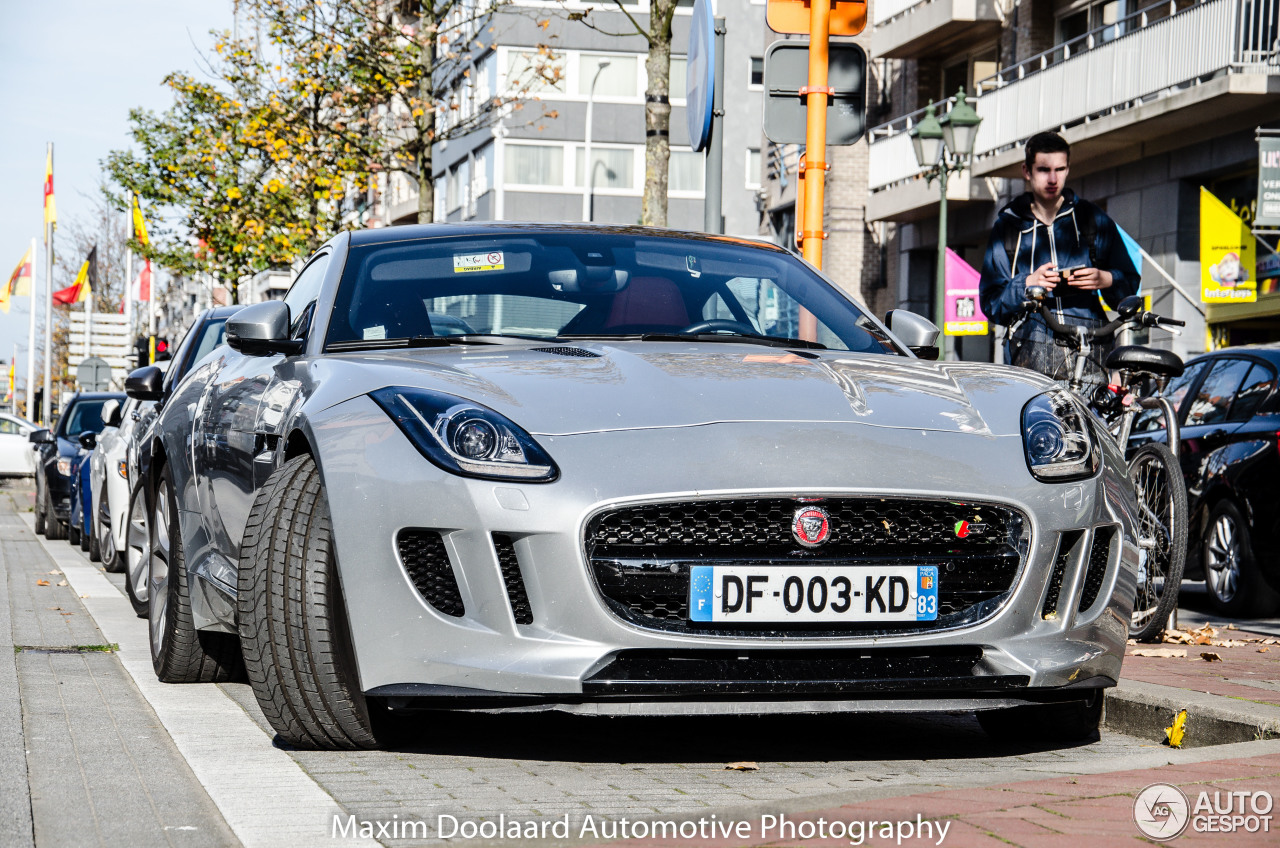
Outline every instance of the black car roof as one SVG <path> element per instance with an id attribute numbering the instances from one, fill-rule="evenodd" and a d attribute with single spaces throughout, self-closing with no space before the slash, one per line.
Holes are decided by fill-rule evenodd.
<path id="1" fill-rule="evenodd" d="M 467 222 L 454 223 L 413 224 L 352 231 L 349 244 L 355 246 L 431 238 L 469 236 L 527 235 L 537 233 L 576 233 L 584 235 L 609 234 L 681 239 L 706 242 L 726 242 L 784 252 L 783 248 L 767 242 L 750 239 L 650 227 L 576 223 Z"/>
<path id="2" fill-rule="evenodd" d="M 121 399 L 126 397 L 124 392 L 86 392 L 78 392 L 72 396 L 68 402 L 68 406 L 72 402 L 84 399 Z"/>
<path id="3" fill-rule="evenodd" d="M 1236 346 L 1203 353 L 1190 358 L 1187 362 L 1192 362 L 1210 358 L 1219 358 L 1227 356 L 1249 355 L 1265 359 L 1272 364 L 1280 368 L 1280 343 L 1269 343 L 1265 344 Z"/>

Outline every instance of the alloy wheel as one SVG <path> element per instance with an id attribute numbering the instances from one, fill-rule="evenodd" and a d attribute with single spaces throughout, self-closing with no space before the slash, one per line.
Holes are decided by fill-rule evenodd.
<path id="1" fill-rule="evenodd" d="M 1241 571 L 1239 534 L 1234 520 L 1230 515 L 1220 514 L 1211 529 L 1206 547 L 1206 579 L 1210 590 L 1220 601 L 1229 602 L 1235 598 L 1239 584 Z"/>
<path id="2" fill-rule="evenodd" d="M 155 506 L 153 514 L 148 574 L 149 624 L 151 650 L 153 658 L 160 656 L 167 624 L 170 547 L 170 501 L 167 481 L 161 480 L 157 489 Z"/>
<path id="3" fill-rule="evenodd" d="M 134 598 L 141 602 L 146 602 L 150 596 L 149 590 L 151 545 L 150 538 L 150 527 L 147 517 L 145 499 L 140 491 L 133 500 L 126 536 L 126 579 L 130 584 Z"/>

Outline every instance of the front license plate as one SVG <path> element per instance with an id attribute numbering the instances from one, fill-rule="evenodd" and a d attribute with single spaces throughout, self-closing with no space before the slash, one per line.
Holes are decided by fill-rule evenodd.
<path id="1" fill-rule="evenodd" d="M 938 607 L 938 570 L 937 566 L 817 567 L 788 566 L 763 568 L 744 565 L 691 566 L 690 568 L 690 620 L 696 622 L 901 622 L 937 620 Z"/>

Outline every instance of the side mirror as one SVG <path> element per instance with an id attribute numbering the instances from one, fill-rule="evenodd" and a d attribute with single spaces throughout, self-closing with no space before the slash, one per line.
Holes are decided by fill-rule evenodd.
<path id="1" fill-rule="evenodd" d="M 53 444 L 56 440 L 51 430 L 47 429 L 38 429 L 31 432 L 28 437 L 30 443 L 38 445 L 43 444 Z"/>
<path id="2" fill-rule="evenodd" d="M 103 404 L 102 411 L 102 418 L 105 426 L 112 427 L 118 427 L 122 420 L 122 406 L 118 400 L 114 399 L 110 399 Z"/>
<path id="3" fill-rule="evenodd" d="M 289 339 L 290 321 L 289 307 L 282 301 L 267 301 L 244 308 L 228 319 L 225 328 L 225 340 L 231 348 L 247 355 L 268 355 L 278 353 L 294 355 L 302 352 L 303 345 L 302 340 Z"/>
<path id="4" fill-rule="evenodd" d="M 901 341 L 919 358 L 929 360 L 938 360 L 940 351 L 937 345 L 937 340 L 940 332 L 937 326 L 927 319 L 910 311 L 898 309 L 886 312 L 885 322 L 893 334 Z"/>
<path id="5" fill-rule="evenodd" d="M 127 376 L 125 384 L 126 395 L 131 398 L 144 401 L 157 401 L 163 399 L 163 370 L 153 365 L 148 365 L 133 371 Z"/>
<path id="6" fill-rule="evenodd" d="M 78 442 L 81 447 L 86 450 L 91 451 L 97 446 L 97 434 L 91 431 L 84 431 L 78 437 Z"/>

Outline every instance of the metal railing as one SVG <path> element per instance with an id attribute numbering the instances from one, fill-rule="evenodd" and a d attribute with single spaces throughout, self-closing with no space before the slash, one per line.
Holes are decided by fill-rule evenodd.
<path id="1" fill-rule="evenodd" d="M 975 107 L 983 119 L 975 143 L 975 157 L 979 159 L 1011 148 L 1039 130 L 1065 128 L 1099 116 L 1128 109 L 1180 88 L 1227 73 L 1280 74 L 1280 0 L 1204 0 L 1178 11 L 1172 3 L 1159 3 L 1004 69 L 976 85 Z M 871 190 L 881 189 L 920 174 L 906 133 L 925 111 L 921 110 L 871 129 Z"/>

